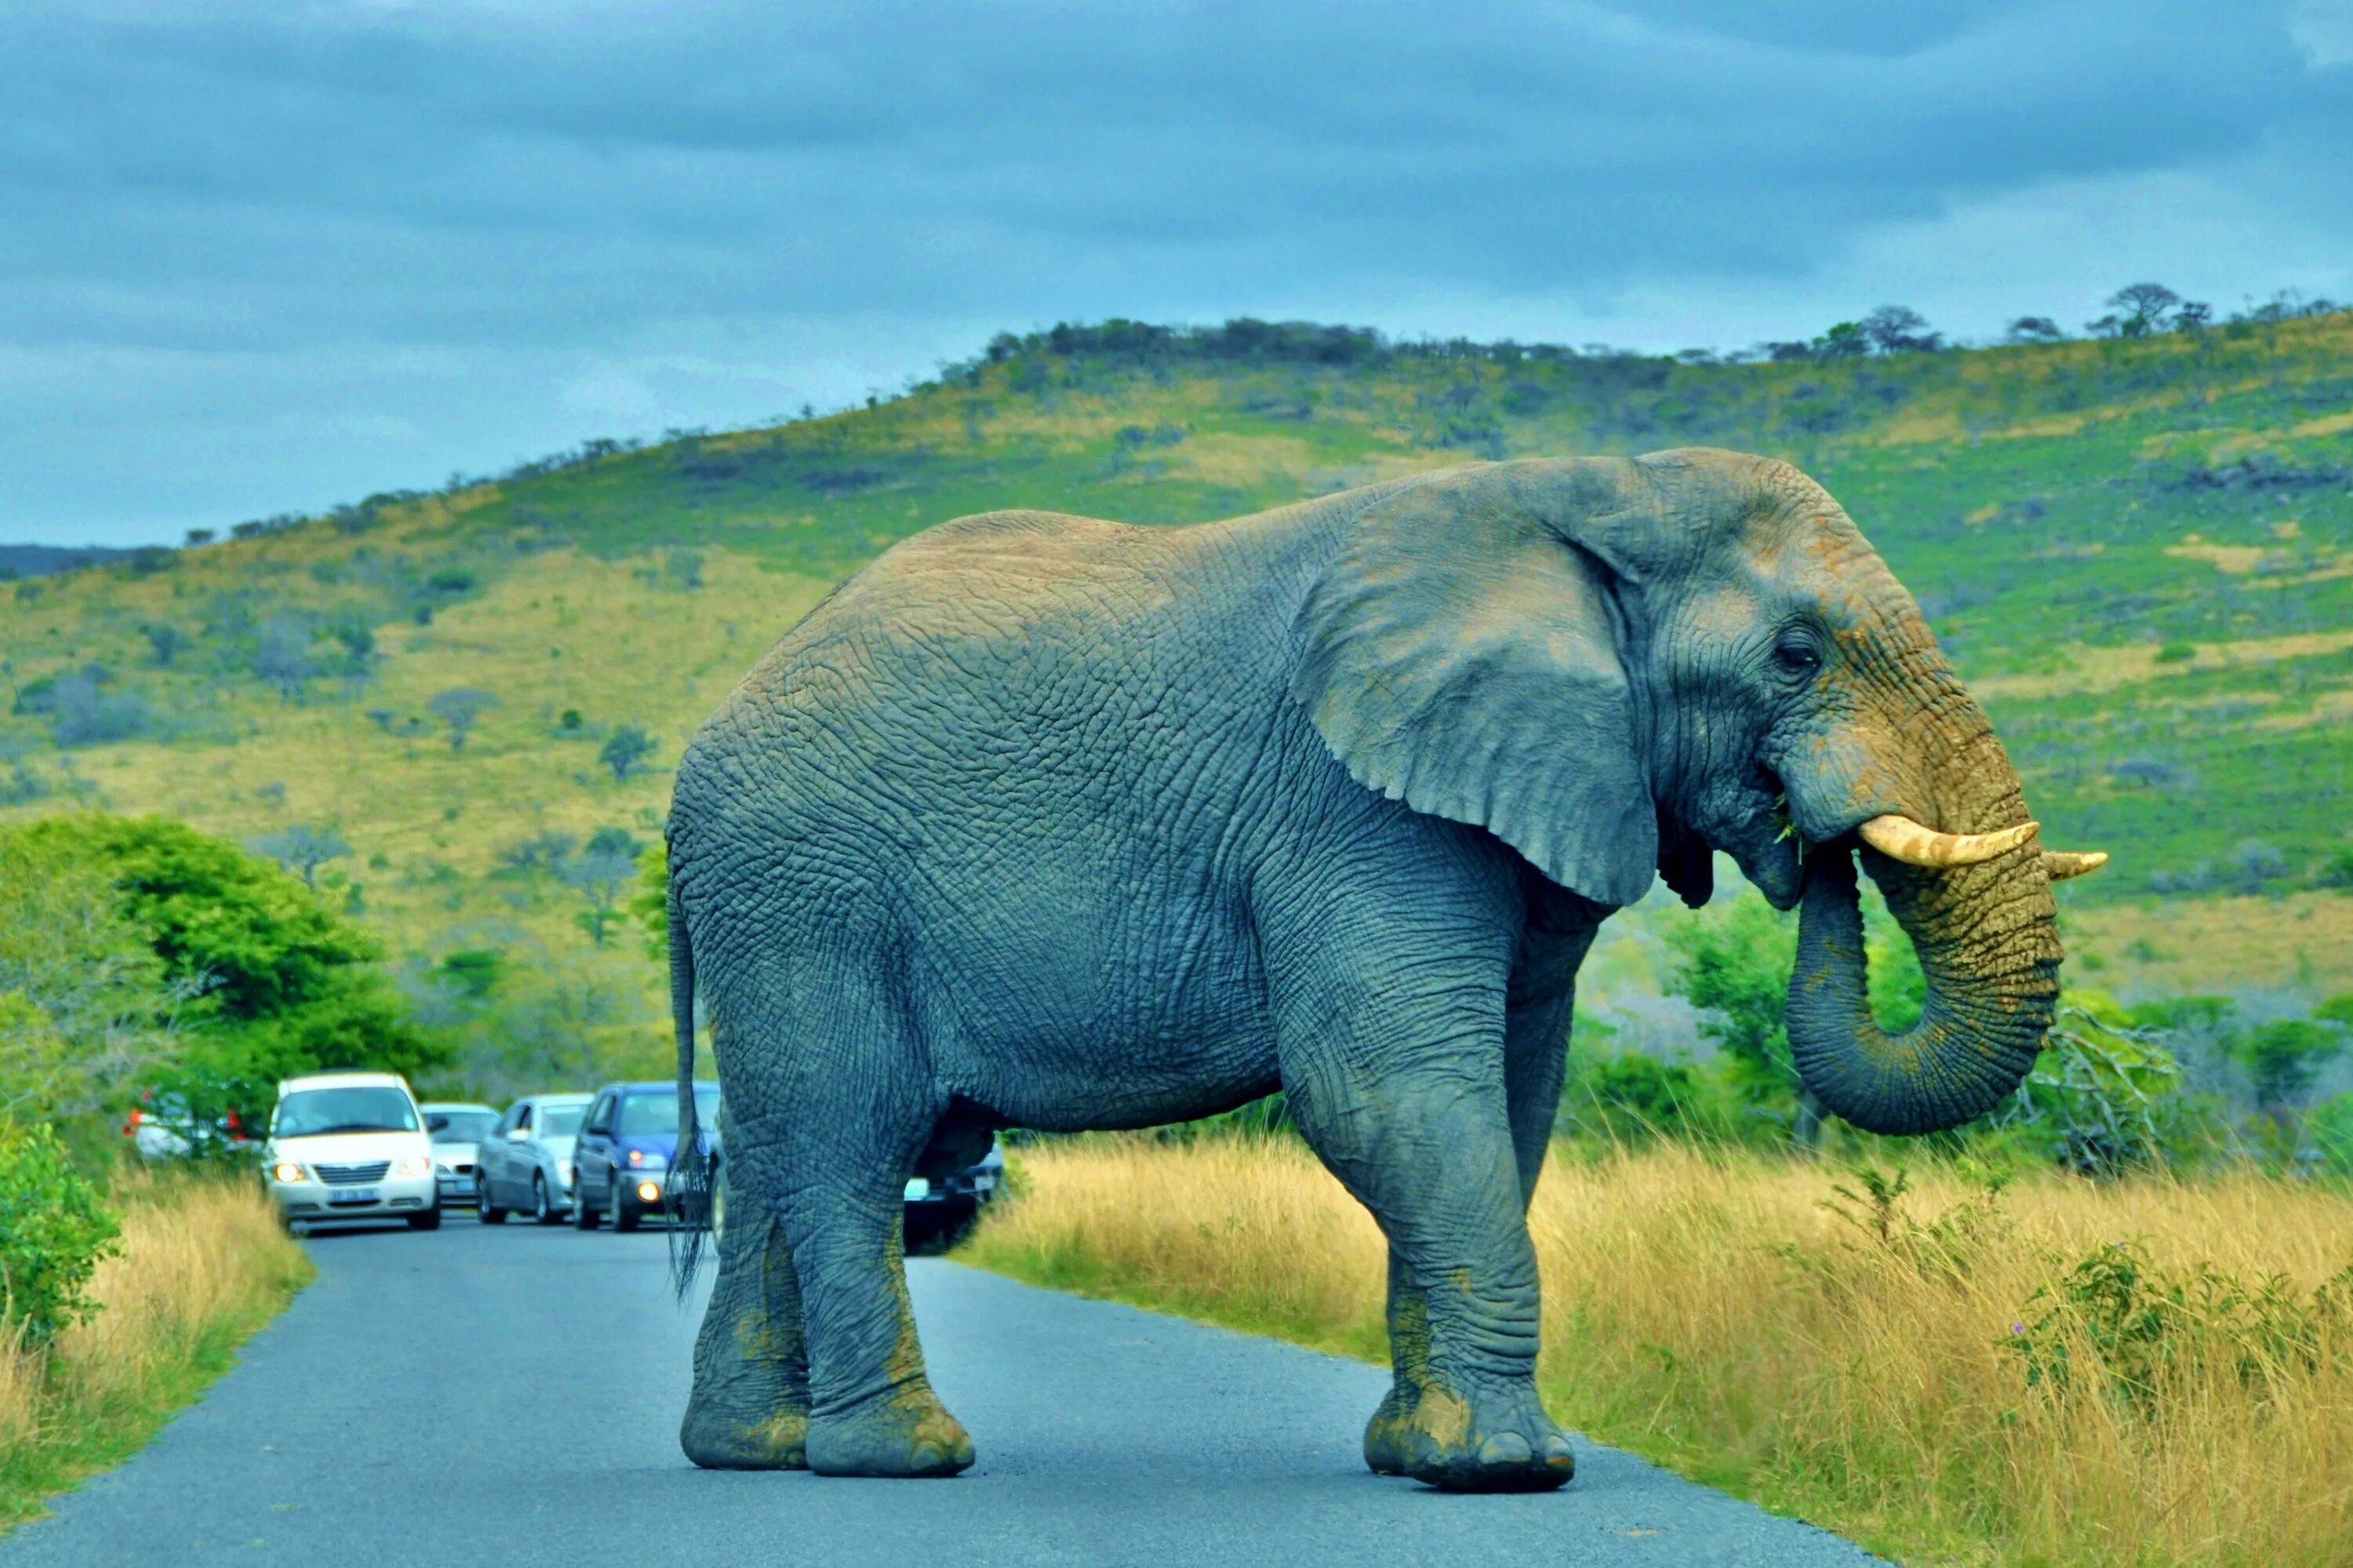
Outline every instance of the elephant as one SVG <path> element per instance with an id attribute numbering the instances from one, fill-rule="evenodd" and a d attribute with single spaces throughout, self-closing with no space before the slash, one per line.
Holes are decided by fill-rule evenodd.
<path id="1" fill-rule="evenodd" d="M 1691 448 L 1637 457 L 1534 458 L 1426 472 L 1226 521 L 1150 527 L 1028 510 L 970 515 L 907 537 L 837 587 L 759 662 L 685 747 L 666 827 L 685 1195 L 702 1181 L 692 1092 L 698 982 L 723 1082 L 727 1215 L 680 1440 L 696 1465 L 888 1477 L 950 1476 L 973 1463 L 972 1441 L 929 1385 L 905 1287 L 899 1218 L 904 1181 L 964 1167 L 998 1129 L 1132 1129 L 1211 1115 L 1282 1088 L 1303 1139 L 1385 1233 L 1394 1382 L 1363 1436 L 1368 1467 L 1453 1490 L 1535 1490 L 1568 1480 L 1575 1457 L 1535 1392 L 1539 1282 L 1525 1215 L 1556 1123 L 1577 972 L 1602 921 L 1662 879 L 1696 906 L 1722 850 L 1776 907 L 1802 909 L 1786 1024 L 1798 1071 L 1822 1107 L 1873 1132 L 1921 1134 L 1979 1116 L 2019 1085 L 2053 1018 L 2060 954 L 2052 885 L 2105 858 L 2042 850 L 2015 770 L 1904 588 L 1824 489 L 1783 461 Z M 1916 948 L 1928 984 L 1918 1024 L 1891 1035 L 1869 1011 L 1855 875 L 1858 854 Z"/>

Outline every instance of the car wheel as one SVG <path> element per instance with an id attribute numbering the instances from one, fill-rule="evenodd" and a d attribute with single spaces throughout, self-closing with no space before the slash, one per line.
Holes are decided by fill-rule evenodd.
<path id="1" fill-rule="evenodd" d="M 410 1213 L 405 1216 L 409 1228 L 420 1231 L 431 1231 L 439 1229 L 442 1216 L 438 1202 L 435 1206 L 422 1212 Z"/>
<path id="2" fill-rule="evenodd" d="M 543 1226 L 555 1224 L 561 1216 L 551 1204 L 543 1173 L 535 1172 L 533 1179 L 533 1212 L 535 1222 Z"/>
<path id="3" fill-rule="evenodd" d="M 575 1228 L 583 1231 L 596 1230 L 598 1224 L 598 1213 L 588 1202 L 585 1183 L 575 1182 L 575 1192 L 571 1215 Z"/>
<path id="4" fill-rule="evenodd" d="M 477 1191 L 476 1204 L 478 1220 L 484 1224 L 502 1224 L 508 1215 L 509 1210 L 493 1203 L 489 1180 L 478 1171 L 476 1177 Z"/>
<path id="5" fill-rule="evenodd" d="M 617 1175 L 608 1177 L 607 1198 L 615 1230 L 619 1233 L 638 1230 L 641 1215 L 627 1206 L 619 1188 Z"/>

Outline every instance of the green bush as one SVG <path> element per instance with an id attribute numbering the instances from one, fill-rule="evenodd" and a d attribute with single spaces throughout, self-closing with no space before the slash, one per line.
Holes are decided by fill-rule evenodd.
<path id="1" fill-rule="evenodd" d="M 63 1143 L 50 1127 L 0 1122 L 0 1321 L 35 1346 L 46 1346 L 61 1329 L 95 1314 L 98 1306 L 85 1293 L 98 1261 L 115 1253 L 119 1225 L 90 1182 L 74 1170 Z"/>
<path id="2" fill-rule="evenodd" d="M 1639 1145 L 1662 1139 L 1708 1143 L 1762 1142 L 1778 1144 L 1787 1140 L 1788 1117 L 1751 1103 L 1749 1081 L 1741 1068 L 1724 1063 L 1666 1062 L 1637 1051 L 1572 1049 L 1557 1120 L 1561 1130 L 1573 1138 L 1613 1145 Z"/>

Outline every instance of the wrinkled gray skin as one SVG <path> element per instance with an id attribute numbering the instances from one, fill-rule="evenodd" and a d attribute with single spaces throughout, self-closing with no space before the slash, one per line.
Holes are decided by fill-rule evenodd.
<path id="1" fill-rule="evenodd" d="M 1903 590 L 1831 498 L 1788 465 L 1724 451 L 1467 467 L 1192 528 L 1144 527 L 1027 511 L 961 519 L 905 541 L 846 582 L 786 638 L 702 728 L 682 759 L 669 829 L 683 1076 L 691 1077 L 691 994 L 700 977 L 727 1087 L 728 1217 L 681 1442 L 697 1464 L 886 1476 L 950 1475 L 972 1462 L 972 1444 L 927 1384 L 903 1285 L 898 1225 L 903 1181 L 968 1163 L 996 1128 L 1130 1128 L 1215 1113 L 1282 1086 L 1309 1142 L 1388 1235 L 1395 1385 L 1364 1437 L 1370 1467 L 1464 1490 L 1555 1487 L 1574 1463 L 1533 1390 L 1539 1284 L 1524 1216 L 1555 1118 L 1575 975 L 1600 921 L 1662 874 L 1692 903 L 1707 896 L 1709 849 L 1725 850 L 1778 906 L 1805 904 L 1788 1031 L 1809 1086 L 1829 1108 L 1869 1128 L 1918 1133 L 1967 1120 L 2015 1086 L 2050 1021 L 2059 952 L 2049 886 L 2033 844 L 1966 871 L 1925 873 L 1859 852 L 1913 937 L 1933 985 L 1921 1025 L 1891 1039 L 1867 1012 L 1852 864 L 1857 824 L 1890 810 L 1949 832 L 1982 832 L 2025 820 L 2017 777 Z"/>

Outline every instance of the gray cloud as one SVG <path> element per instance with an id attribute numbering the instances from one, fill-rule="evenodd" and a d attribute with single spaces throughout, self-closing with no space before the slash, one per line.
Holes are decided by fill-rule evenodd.
<path id="1" fill-rule="evenodd" d="M 1683 0 L 1626 10 L 1532 1 L 1445 13 L 1407 4 L 882 5 L 202 5 L 12 10 L 0 24 L 0 535 L 143 537 L 490 464 L 577 439 L 593 413 L 643 425 L 753 418 L 811 397 L 831 403 L 973 347 L 993 327 L 1114 313 L 1167 319 L 1281 310 L 1392 327 L 1683 344 L 1744 301 L 1750 336 L 1799 332 L 1883 296 L 1858 267 L 2055 192 L 2088 207 L 2146 190 L 2126 227 L 2042 225 L 2045 253 L 2017 256 L 1997 279 L 1894 269 L 1962 331 L 2195 254 L 2218 274 L 2236 263 L 2188 229 L 2207 200 L 2261 201 L 2247 259 L 2347 253 L 2353 220 L 2335 151 L 2353 141 L 2353 64 L 2316 40 L 2348 36 L 2333 6 L 2115 0 L 1820 4 L 1799 9 Z M 2302 276 L 2176 280 L 2214 292 L 2312 281 Z M 146 476 L 121 471 L 124 440 L 175 466 Z"/>

